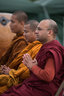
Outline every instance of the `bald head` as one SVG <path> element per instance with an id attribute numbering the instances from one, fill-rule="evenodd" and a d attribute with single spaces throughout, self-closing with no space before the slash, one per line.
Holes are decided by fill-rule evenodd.
<path id="1" fill-rule="evenodd" d="M 46 20 L 42 20 L 37 27 L 35 34 L 36 32 L 36 39 L 40 41 L 44 44 L 45 43 L 53 40 L 56 39 L 56 35 L 58 32 L 58 27 L 56 23 L 56 22 L 51 19 L 44 19 Z"/>
<path id="2" fill-rule="evenodd" d="M 53 30 L 55 36 L 58 32 L 58 28 L 57 24 L 54 20 L 50 19 L 46 19 L 44 20 L 43 20 L 39 23 L 45 23 L 48 28 L 49 29 Z"/>

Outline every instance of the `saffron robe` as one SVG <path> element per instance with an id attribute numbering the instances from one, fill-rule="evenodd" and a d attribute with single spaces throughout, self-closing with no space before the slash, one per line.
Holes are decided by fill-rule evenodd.
<path id="1" fill-rule="evenodd" d="M 27 53 L 30 54 L 31 57 L 32 57 L 33 60 L 40 49 L 42 45 L 39 41 L 34 41 L 33 43 L 29 43 L 29 45 L 27 47 L 25 47 L 25 49 L 23 49 L 23 51 L 22 51 L 18 54 L 18 56 L 12 61 L 12 63 L 9 64 L 9 66 L 10 68 L 17 68 L 17 70 L 11 69 L 11 71 L 9 72 L 9 75 L 0 75 L 0 85 L 2 86 L 0 87 L 0 93 L 3 93 L 5 90 L 7 90 L 10 86 L 16 85 L 25 79 L 28 78 L 30 76 L 30 72 L 29 69 L 22 63 L 22 58 L 25 53 Z M 4 78 L 4 81 L 3 81 L 3 78 Z M 17 67 L 18 67 L 18 68 Z M 20 81 L 20 82 L 19 82 Z M 4 88 L 4 89 L 3 89 Z"/>
<path id="2" fill-rule="evenodd" d="M 10 89 L 1 95 L 0 96 L 13 96 L 11 95 L 16 96 L 55 96 L 55 94 L 59 87 L 61 83 L 64 79 L 64 48 L 57 40 L 53 40 L 53 41 L 47 43 L 42 46 L 36 57 L 36 58 L 38 62 L 38 66 L 43 69 L 44 69 L 45 66 L 48 59 L 52 57 L 53 58 L 55 63 L 54 62 L 55 66 L 55 75 L 53 80 L 49 82 L 47 82 L 38 78 L 35 74 L 34 75 L 32 71 L 31 74 L 32 75 L 21 84 L 20 85 L 11 87 Z"/>
<path id="3" fill-rule="evenodd" d="M 25 48 L 28 44 L 23 35 L 23 32 L 21 35 L 20 33 L 17 37 L 16 35 L 12 41 L 12 44 L 11 45 L 4 56 L 0 59 L 0 65 L 5 65 L 9 66 L 9 65 L 18 54 Z"/>

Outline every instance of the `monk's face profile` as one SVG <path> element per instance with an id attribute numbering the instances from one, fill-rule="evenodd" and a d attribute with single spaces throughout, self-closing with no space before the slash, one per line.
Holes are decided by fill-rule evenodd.
<path id="1" fill-rule="evenodd" d="M 51 36 L 49 27 L 49 23 L 45 20 L 44 20 L 42 21 L 41 21 L 37 27 L 35 32 L 36 36 L 36 39 L 43 43 L 47 42 L 50 36 Z"/>
<path id="2" fill-rule="evenodd" d="M 12 32 L 18 34 L 16 33 L 20 33 L 22 30 L 22 25 L 17 19 L 16 15 L 12 15 L 11 20 L 10 27 Z"/>
<path id="3" fill-rule="evenodd" d="M 30 24 L 26 24 L 25 26 L 24 24 L 24 35 L 26 39 L 28 42 L 32 42 L 35 41 L 36 37 L 35 39 L 35 32 L 31 30 L 33 29 L 30 28 Z"/>

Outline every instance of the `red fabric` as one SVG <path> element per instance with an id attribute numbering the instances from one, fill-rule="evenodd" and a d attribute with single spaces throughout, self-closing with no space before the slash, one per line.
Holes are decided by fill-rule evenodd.
<path id="1" fill-rule="evenodd" d="M 11 95 L 16 96 L 55 96 L 55 94 L 60 85 L 64 78 L 64 47 L 56 40 L 54 40 L 48 43 L 43 45 L 37 55 L 36 58 L 37 59 L 39 68 L 44 69 L 49 58 L 53 58 L 54 59 L 55 73 L 54 79 L 52 81 L 48 82 L 44 80 L 39 79 L 39 77 L 37 77 L 32 71 L 31 74 L 30 78 L 26 79 L 23 83 L 17 86 L 10 88 L 8 91 L 1 95 L 2 96 L 13 96 Z"/>
<path id="2" fill-rule="evenodd" d="M 63 88 L 59 95 L 60 96 L 64 96 L 64 90 Z"/>
<path id="3" fill-rule="evenodd" d="M 49 58 L 47 61 L 47 62 L 44 69 L 42 69 L 36 65 L 32 67 L 32 71 L 36 76 L 45 81 L 46 81 L 50 82 L 52 79 L 53 81 L 53 79 L 55 75 L 55 69 L 54 62 L 53 58 Z"/>

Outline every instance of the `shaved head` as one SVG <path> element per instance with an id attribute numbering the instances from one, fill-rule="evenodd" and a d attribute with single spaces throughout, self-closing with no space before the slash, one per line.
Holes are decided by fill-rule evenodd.
<path id="1" fill-rule="evenodd" d="M 54 34 L 57 34 L 58 32 L 58 28 L 57 24 L 54 20 L 50 19 L 44 19 L 46 20 L 42 20 L 41 23 L 43 22 L 46 23 L 47 27 L 48 25 L 48 28 L 53 30 Z"/>
<path id="2" fill-rule="evenodd" d="M 36 30 L 35 35 L 36 33 L 36 39 L 42 42 L 43 43 L 50 42 L 48 41 L 55 40 L 56 39 L 56 35 L 58 32 L 58 27 L 55 21 L 51 19 L 45 19 L 41 21 L 37 27 Z"/>

